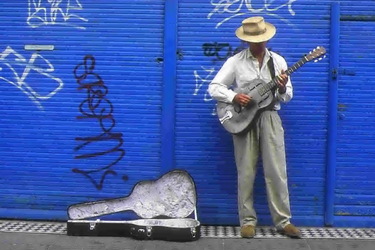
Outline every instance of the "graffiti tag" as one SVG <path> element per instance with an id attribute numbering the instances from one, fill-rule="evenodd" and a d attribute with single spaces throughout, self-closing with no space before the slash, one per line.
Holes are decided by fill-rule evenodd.
<path id="1" fill-rule="evenodd" d="M 107 156 L 105 159 L 113 159 L 110 163 L 98 168 L 90 170 L 82 170 L 75 167 L 72 171 L 83 175 L 88 178 L 95 187 L 100 191 L 103 187 L 104 181 L 108 175 L 118 175 L 112 168 L 125 156 L 125 150 L 121 148 L 124 142 L 121 133 L 112 132 L 112 130 L 115 126 L 115 120 L 113 116 L 113 104 L 105 97 L 108 93 L 108 88 L 98 74 L 94 72 L 95 66 L 95 58 L 90 55 L 84 56 L 84 61 L 76 66 L 73 72 L 76 80 L 79 85 L 79 90 L 86 90 L 87 94 L 87 98 L 79 104 L 79 110 L 82 115 L 77 117 L 77 119 L 93 119 L 98 121 L 101 131 L 99 135 L 88 137 L 78 137 L 74 139 L 82 144 L 74 148 L 75 151 L 83 150 L 93 144 L 97 143 L 96 149 L 105 142 L 109 143 L 110 148 L 97 152 L 90 152 L 75 156 L 75 159 L 90 159 Z M 127 180 L 128 176 L 122 176 L 123 180 Z M 99 178 L 95 177 L 95 175 L 99 174 Z M 110 145 L 114 142 L 115 146 Z"/>
<path id="2" fill-rule="evenodd" d="M 195 84 L 195 89 L 193 95 L 198 95 L 199 90 L 201 89 L 204 84 L 208 84 L 207 85 L 211 82 L 213 78 L 213 74 L 215 71 L 215 69 L 213 68 L 209 68 L 207 69 L 202 66 L 201 67 L 203 71 L 202 75 L 204 75 L 203 78 L 197 70 L 194 70 Z M 210 101 L 213 99 L 209 96 L 208 91 L 206 91 L 204 96 L 204 100 L 206 101 Z"/>
<path id="3" fill-rule="evenodd" d="M 199 91 L 202 87 L 204 85 L 208 86 L 208 85 L 212 80 L 214 76 L 215 70 L 214 68 L 206 68 L 202 66 L 201 67 L 202 71 L 198 72 L 198 70 L 194 70 L 195 84 L 195 89 L 193 94 L 194 96 L 198 95 Z M 205 102 L 209 102 L 213 100 L 212 99 L 209 94 L 208 92 L 208 88 L 206 88 L 206 90 L 204 94 L 204 98 L 203 98 Z M 216 113 L 215 108 L 212 113 L 214 116 Z"/>
<path id="4" fill-rule="evenodd" d="M 229 43 L 220 43 L 214 42 L 212 43 L 206 43 L 202 44 L 203 55 L 207 57 L 213 57 L 215 61 L 223 61 L 236 54 L 244 49 L 243 44 L 238 47 L 234 49 Z M 204 94 L 203 101 L 208 102 L 213 101 L 209 94 L 207 86 L 213 79 L 215 71 L 215 67 L 206 68 L 201 65 L 201 70 L 194 70 L 195 86 L 193 96 L 197 96 L 200 90 L 205 84 L 206 90 Z M 212 115 L 216 115 L 216 111 L 214 108 Z"/>
<path id="5" fill-rule="evenodd" d="M 284 0 L 280 1 L 268 0 L 211 0 L 211 4 L 215 8 L 208 14 L 207 19 L 211 19 L 215 15 L 220 15 L 224 13 L 226 17 L 216 25 L 216 28 L 220 27 L 224 23 L 236 17 L 248 14 L 248 13 L 261 14 L 276 16 L 284 21 L 287 21 L 273 13 L 282 8 L 287 7 L 290 15 L 294 16 L 296 14 L 292 8 L 292 4 L 298 0 Z M 253 6 L 259 7 L 257 8 Z M 228 16 L 226 14 L 230 14 Z"/>
<path id="6" fill-rule="evenodd" d="M 82 5 L 79 0 L 28 0 L 28 13 L 27 22 L 32 28 L 36 28 L 45 25 L 62 25 L 71 26 L 80 29 L 84 29 L 86 28 L 74 23 L 78 21 L 86 22 L 89 20 L 73 13 L 75 13 L 75 11 L 79 11 L 83 10 Z"/>
<path id="7" fill-rule="evenodd" d="M 5 65 L 7 67 L 0 67 L 0 79 L 16 87 L 29 97 L 37 106 L 40 110 L 44 109 L 41 103 L 42 100 L 47 100 L 57 93 L 63 86 L 63 81 L 59 78 L 55 77 L 49 73 L 54 72 L 54 66 L 45 58 L 37 52 L 34 52 L 28 60 L 9 46 L 0 54 L 0 63 Z M 39 79 L 41 74 L 47 80 L 42 84 L 49 84 L 54 87 L 51 89 L 43 88 L 47 90 L 45 94 L 39 92 L 34 89 L 38 86 L 32 86 L 32 84 L 36 85 L 41 80 L 28 82 L 29 74 Z M 19 68 L 23 69 L 21 75 L 16 71 L 16 67 L 18 70 Z M 53 81 L 52 83 L 48 82 L 47 78 Z M 39 76 L 32 74 L 36 72 Z"/>
<path id="8" fill-rule="evenodd" d="M 213 43 L 204 43 L 202 46 L 203 54 L 208 57 L 215 57 L 215 59 L 219 61 L 223 61 L 225 60 L 244 49 L 244 48 L 240 46 L 233 50 L 232 46 L 228 43 L 219 43 L 215 42 Z"/>

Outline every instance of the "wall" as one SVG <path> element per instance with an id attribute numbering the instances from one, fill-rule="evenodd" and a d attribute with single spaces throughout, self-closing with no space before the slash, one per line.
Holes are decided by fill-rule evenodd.
<path id="1" fill-rule="evenodd" d="M 298 225 L 311 226 L 333 225 L 344 226 L 374 226 L 374 198 L 371 189 L 375 182 L 372 172 L 372 159 L 375 152 L 371 127 L 374 107 L 372 103 L 371 80 L 372 59 L 367 57 L 375 47 L 369 41 L 374 28 L 373 15 L 375 6 L 373 1 L 340 1 L 338 26 L 332 26 L 332 1 L 285 0 L 281 1 L 256 0 L 250 1 L 188 0 L 142 0 L 131 4 L 120 1 L 89 0 L 43 1 L 26 0 L 22 1 L 1 1 L 0 6 L 1 34 L 0 79 L 1 142 L 0 147 L 0 217 L 7 218 L 67 220 L 66 208 L 73 203 L 127 196 L 137 182 L 156 178 L 174 168 L 186 169 L 193 177 L 197 185 L 199 218 L 203 224 L 237 224 L 236 172 L 233 156 L 231 137 L 220 125 L 215 115 L 215 103 L 207 93 L 208 84 L 227 58 L 245 47 L 233 34 L 243 18 L 261 14 L 278 28 L 277 34 L 269 44 L 269 48 L 285 57 L 290 65 L 317 46 L 325 46 L 328 57 L 316 63 L 309 62 L 292 75 L 294 98 L 280 110 L 285 130 L 289 182 L 293 219 Z M 271 225 L 271 220 L 267 206 L 262 169 L 260 166 L 255 188 L 255 204 L 261 225 Z M 336 83 L 332 79 L 332 54 L 335 38 L 339 51 Z M 116 219 L 132 217 L 128 212 L 111 216 Z M 336 136 L 333 152 L 329 151 L 332 135 Z M 332 38 L 331 33 L 335 28 L 340 30 L 339 37 Z M 337 100 L 332 101 L 332 91 L 337 94 Z M 328 119 L 333 116 L 333 124 Z"/>
<path id="2" fill-rule="evenodd" d="M 2 124 L 1 135 L 1 182 L 0 217 L 50 219 L 65 219 L 67 206 L 74 203 L 128 195 L 132 187 L 140 180 L 154 178 L 160 174 L 161 134 L 162 73 L 164 9 L 164 1 L 139 1 L 135 4 L 125 4 L 121 1 L 4 1 L 0 3 L 2 33 L 1 37 L 0 80 Z M 44 45 L 44 48 L 32 48 L 28 45 Z"/>
<path id="3" fill-rule="evenodd" d="M 278 28 L 277 33 L 268 45 L 274 51 L 282 55 L 292 65 L 317 46 L 329 47 L 330 7 L 328 3 L 310 3 L 295 1 L 278 1 L 271 4 L 266 1 L 254 1 L 246 5 L 244 1 L 213 1 L 204 5 L 199 1 L 181 1 L 179 7 L 178 48 L 184 56 L 178 61 L 176 107 L 176 166 L 188 168 L 193 175 L 202 185 L 198 186 L 202 218 L 210 223 L 237 223 L 237 203 L 236 170 L 233 157 L 231 136 L 221 127 L 215 115 L 215 103 L 209 96 L 207 92 L 208 85 L 226 59 L 246 46 L 235 37 L 234 32 L 244 18 L 254 15 L 263 15 Z M 324 197 L 325 163 L 327 129 L 328 59 L 317 63 L 309 63 L 292 76 L 295 97 L 293 101 L 284 106 L 280 114 L 284 122 L 288 165 L 288 170 L 292 209 L 297 223 L 308 225 L 320 225 L 324 223 Z M 267 205 L 262 168 L 258 167 L 259 173 L 255 187 L 255 207 L 258 213 L 260 223 L 272 224 Z"/>

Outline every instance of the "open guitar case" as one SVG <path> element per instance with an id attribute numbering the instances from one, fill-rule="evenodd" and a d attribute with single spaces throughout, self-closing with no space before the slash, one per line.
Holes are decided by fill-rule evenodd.
<path id="1" fill-rule="evenodd" d="M 165 174 L 156 180 L 148 181 L 140 181 L 134 186 L 129 196 L 120 198 L 83 203 L 71 205 L 68 209 L 67 234 L 71 236 L 116 236 L 131 237 L 137 239 L 162 240 L 173 241 L 193 241 L 200 238 L 200 223 L 197 218 L 196 204 L 197 200 L 195 184 L 191 176 L 185 170 L 174 170 Z M 120 220 L 101 220 L 100 216 L 121 212 L 132 211 L 140 217 L 139 219 L 122 221 Z"/>

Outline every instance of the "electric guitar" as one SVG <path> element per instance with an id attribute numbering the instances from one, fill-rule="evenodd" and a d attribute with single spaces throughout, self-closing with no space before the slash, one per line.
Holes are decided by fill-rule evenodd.
<path id="1" fill-rule="evenodd" d="M 274 96 L 272 90 L 277 86 L 276 82 L 277 76 L 268 83 L 260 79 L 256 79 L 248 82 L 234 92 L 246 94 L 251 97 L 251 101 L 248 105 L 244 107 L 236 103 L 218 102 L 216 106 L 217 114 L 220 122 L 229 133 L 236 134 L 240 134 L 246 131 L 252 124 L 252 123 L 260 112 L 274 104 Z M 315 62 L 322 59 L 326 52 L 324 47 L 319 46 L 303 57 L 296 63 L 285 71 L 285 74 L 289 76 L 299 68 L 308 62 L 314 60 Z"/>

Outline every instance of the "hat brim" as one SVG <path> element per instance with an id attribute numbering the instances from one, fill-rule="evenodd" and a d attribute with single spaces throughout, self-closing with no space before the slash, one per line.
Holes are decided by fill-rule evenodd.
<path id="1" fill-rule="evenodd" d="M 249 42 L 256 43 L 264 42 L 269 40 L 276 34 L 276 30 L 275 26 L 271 24 L 266 22 L 265 24 L 266 26 L 266 32 L 260 35 L 256 35 L 252 36 L 248 35 L 245 34 L 242 26 L 237 29 L 235 33 L 237 37 L 241 40 Z"/>

